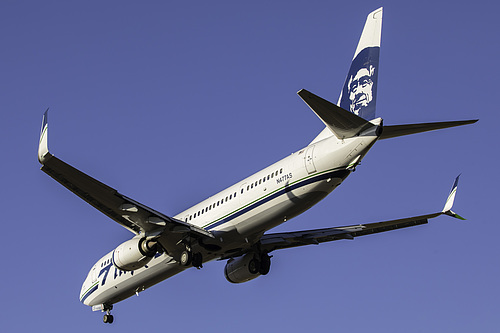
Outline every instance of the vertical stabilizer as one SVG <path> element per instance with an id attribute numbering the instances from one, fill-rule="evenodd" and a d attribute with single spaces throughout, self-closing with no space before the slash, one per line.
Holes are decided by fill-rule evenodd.
<path id="1" fill-rule="evenodd" d="M 375 118 L 375 112 L 377 89 L 377 82 L 379 67 L 379 58 L 383 9 L 379 8 L 368 15 L 356 50 L 338 102 L 340 107 L 353 113 L 367 120 L 371 120 Z"/>
<path id="2" fill-rule="evenodd" d="M 369 121 L 375 118 L 375 111 L 377 91 L 377 82 L 379 67 L 379 56 L 381 36 L 382 17 L 383 9 L 381 7 L 368 15 L 349 70 L 338 101 L 337 105 Z M 310 144 L 320 141 L 332 135 L 331 129 L 325 128 Z"/>

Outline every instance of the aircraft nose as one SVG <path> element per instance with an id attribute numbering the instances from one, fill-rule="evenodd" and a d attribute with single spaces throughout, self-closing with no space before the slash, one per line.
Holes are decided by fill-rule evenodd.
<path id="1" fill-rule="evenodd" d="M 88 303 L 89 299 L 88 297 L 97 289 L 98 285 L 97 283 L 92 284 L 89 278 L 87 278 L 83 283 L 81 289 L 79 297 L 80 301 L 81 302 L 85 305 L 89 305 Z"/>
<path id="2" fill-rule="evenodd" d="M 87 289 L 87 278 L 82 284 L 81 289 L 79 294 L 79 298 L 82 303 L 84 303 L 84 298 L 83 300 L 85 293 L 85 292 Z"/>

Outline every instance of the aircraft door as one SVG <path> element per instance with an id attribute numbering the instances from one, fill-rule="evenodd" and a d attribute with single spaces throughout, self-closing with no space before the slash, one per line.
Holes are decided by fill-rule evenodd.
<path id="1" fill-rule="evenodd" d="M 91 271 L 91 282 L 93 283 L 97 280 L 98 276 L 97 269 L 95 265 L 94 265 Z"/>
<path id="2" fill-rule="evenodd" d="M 305 166 L 308 173 L 309 174 L 316 172 L 316 168 L 314 164 L 314 156 L 313 154 L 315 146 L 313 145 L 314 146 L 309 146 L 306 151 L 304 158 Z"/>

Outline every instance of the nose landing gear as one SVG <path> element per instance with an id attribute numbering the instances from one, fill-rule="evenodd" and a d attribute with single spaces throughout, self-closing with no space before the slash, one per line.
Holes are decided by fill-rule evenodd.
<path id="1" fill-rule="evenodd" d="M 105 306 L 105 309 L 106 313 L 103 317 L 103 322 L 105 323 L 109 323 L 109 324 L 113 323 L 114 319 L 113 315 L 110 313 L 113 307 L 112 308 L 112 304 L 111 306 Z"/>

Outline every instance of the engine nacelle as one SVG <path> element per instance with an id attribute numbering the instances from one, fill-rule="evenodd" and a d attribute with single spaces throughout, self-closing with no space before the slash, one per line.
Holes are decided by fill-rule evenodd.
<path id="1" fill-rule="evenodd" d="M 269 272 L 270 264 L 270 257 L 266 254 L 262 255 L 260 258 L 253 253 L 248 253 L 243 256 L 237 258 L 233 258 L 229 259 L 225 267 L 224 272 L 226 278 L 229 282 L 234 283 L 241 283 L 249 281 L 261 275 L 265 275 Z"/>
<path id="2" fill-rule="evenodd" d="M 125 271 L 132 271 L 145 266 L 149 263 L 156 253 L 156 241 L 135 237 L 119 245 L 113 252 L 112 259 L 113 257 L 113 264 L 119 269 Z"/>

